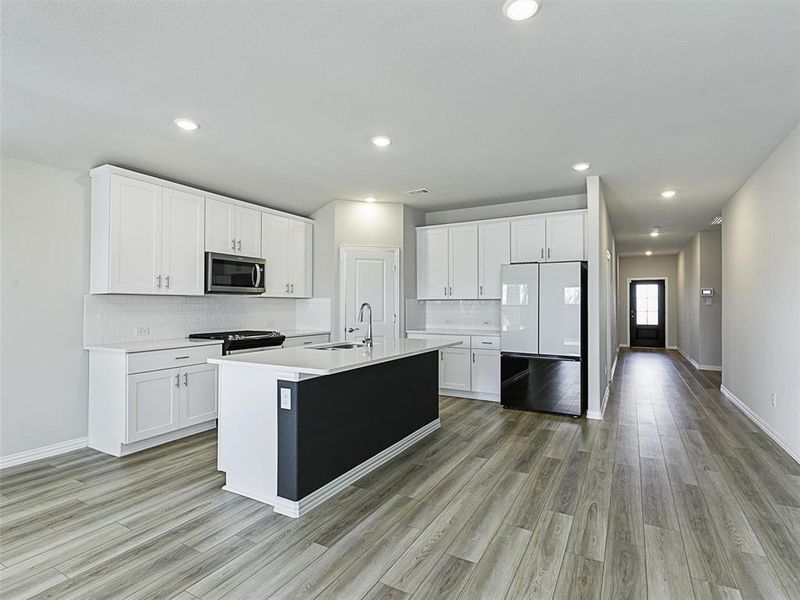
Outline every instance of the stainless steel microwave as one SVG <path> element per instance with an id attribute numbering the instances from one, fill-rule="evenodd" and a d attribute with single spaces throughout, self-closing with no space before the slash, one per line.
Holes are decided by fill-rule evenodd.
<path id="1" fill-rule="evenodd" d="M 265 259 L 206 252 L 206 268 L 205 293 L 210 294 L 216 293 L 227 294 L 262 294 L 265 290 Z"/>

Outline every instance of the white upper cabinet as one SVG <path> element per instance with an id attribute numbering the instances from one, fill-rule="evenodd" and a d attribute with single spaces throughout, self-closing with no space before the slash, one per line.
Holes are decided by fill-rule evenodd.
<path id="1" fill-rule="evenodd" d="M 311 297 L 312 266 L 312 237 L 313 227 L 311 223 L 264 213 L 262 217 L 262 257 L 266 260 L 265 273 L 265 296 L 298 297 Z"/>
<path id="2" fill-rule="evenodd" d="M 448 275 L 448 231 L 446 227 L 439 228 L 427 228 L 417 230 L 417 297 L 421 299 L 447 299 L 449 282 Z"/>
<path id="3" fill-rule="evenodd" d="M 201 295 L 204 291 L 203 265 L 204 253 L 204 203 L 202 197 L 107 172 L 92 178 L 91 293 Z"/>
<path id="4" fill-rule="evenodd" d="M 501 221 L 497 222 L 483 223 L 478 225 L 478 299 L 501 299 L 501 265 L 510 263 L 510 222 Z"/>
<path id="5" fill-rule="evenodd" d="M 561 216 L 555 215 L 547 217 L 547 248 L 546 261 L 575 261 L 584 259 L 584 213 L 569 213 Z"/>
<path id="6" fill-rule="evenodd" d="M 202 295 L 204 291 L 204 224 L 205 218 L 204 197 L 166 188 L 163 190 L 162 231 L 162 270 L 163 274 L 162 291 L 169 294 L 182 295 Z"/>
<path id="7" fill-rule="evenodd" d="M 262 220 L 261 222 L 262 213 L 258 210 L 236 207 L 235 215 L 237 244 L 236 253 L 244 256 L 253 257 L 261 257 L 261 250 L 262 236 L 261 232 Z"/>
<path id="8" fill-rule="evenodd" d="M 474 225 L 448 226 L 448 268 L 449 272 L 448 299 L 474 299 L 478 297 L 478 226 Z"/>
<path id="9" fill-rule="evenodd" d="M 206 198 L 206 218 L 205 251 L 255 257 L 261 256 L 261 212 L 255 209 L 246 208 L 216 199 Z"/>
<path id="10" fill-rule="evenodd" d="M 110 225 L 105 241 L 99 236 L 95 236 L 97 223 L 93 223 L 92 254 L 107 255 L 105 276 L 95 281 L 93 270 L 92 291 L 137 294 L 159 293 L 163 283 L 162 266 L 162 187 L 119 176 L 110 176 L 103 183 L 104 193 L 96 194 L 93 183 L 92 214 L 102 213 L 108 216 Z"/>
<path id="11" fill-rule="evenodd" d="M 511 262 L 515 263 L 528 262 L 539 262 L 545 260 L 546 240 L 546 217 L 534 216 L 511 221 Z"/>
<path id="12" fill-rule="evenodd" d="M 545 215 L 540 215 L 511 220 L 511 263 L 536 262 L 556 262 L 584 260 L 584 222 L 585 216 L 583 212 L 569 212 L 562 214 L 556 213 Z"/>

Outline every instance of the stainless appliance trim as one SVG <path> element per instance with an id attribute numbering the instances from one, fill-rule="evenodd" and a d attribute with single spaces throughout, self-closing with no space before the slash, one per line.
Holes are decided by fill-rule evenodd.
<path id="1" fill-rule="evenodd" d="M 248 257 L 208 252 L 206 254 L 206 270 L 205 293 L 222 293 L 245 294 L 260 294 L 265 292 L 265 288 L 261 283 L 261 269 L 265 267 L 266 262 L 263 258 Z M 251 287 L 212 285 L 213 269 L 213 264 L 215 260 L 223 260 L 251 264 L 253 269 L 258 269 L 258 279 L 255 285 Z"/>

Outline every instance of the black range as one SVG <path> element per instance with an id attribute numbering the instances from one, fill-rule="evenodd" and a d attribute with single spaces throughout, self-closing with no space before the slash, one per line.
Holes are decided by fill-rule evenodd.
<path id="1" fill-rule="evenodd" d="M 240 330 L 236 331 L 196 333 L 187 336 L 191 339 L 210 339 L 223 341 L 222 354 L 226 355 L 244 352 L 250 352 L 277 346 L 281 346 L 286 339 L 284 335 L 276 331 L 246 330 Z"/>

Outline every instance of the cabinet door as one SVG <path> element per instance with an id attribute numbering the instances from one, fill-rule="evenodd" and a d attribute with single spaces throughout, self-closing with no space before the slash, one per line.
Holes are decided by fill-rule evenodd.
<path id="1" fill-rule="evenodd" d="M 446 299 L 448 290 L 448 229 L 445 227 L 417 229 L 417 295 L 419 299 Z"/>
<path id="2" fill-rule="evenodd" d="M 212 252 L 234 254 L 236 248 L 235 217 L 236 207 L 229 203 L 207 198 L 205 202 L 206 213 L 205 218 L 205 251 Z"/>
<path id="3" fill-rule="evenodd" d="M 546 236 L 547 242 L 546 261 L 575 261 L 584 260 L 584 213 L 547 217 L 547 231 Z"/>
<path id="4" fill-rule="evenodd" d="M 201 364 L 182 368 L 180 376 L 181 384 L 180 419 L 180 427 L 185 427 L 212 420 L 217 418 L 217 392 L 218 386 L 217 365 Z"/>
<path id="5" fill-rule="evenodd" d="M 471 376 L 470 350 L 467 348 L 447 348 L 440 351 L 440 371 L 439 384 L 440 388 L 468 391 L 470 390 Z"/>
<path id="6" fill-rule="evenodd" d="M 530 262 L 539 262 L 545 260 L 546 218 L 533 216 L 522 219 L 511 220 L 511 263 Z"/>
<path id="7" fill-rule="evenodd" d="M 288 245 L 290 250 L 287 263 L 287 279 L 290 285 L 290 296 L 295 297 L 311 297 L 312 287 L 311 267 L 312 263 L 312 224 L 289 219 L 288 224 Z"/>
<path id="8" fill-rule="evenodd" d="M 478 299 L 478 225 L 465 225 L 463 226 L 453 226 L 448 228 L 448 256 L 449 274 L 448 297 L 454 299 Z"/>
<path id="9" fill-rule="evenodd" d="M 539 353 L 549 355 L 572 356 L 580 356 L 581 344 L 581 304 L 584 300 L 581 296 L 581 264 L 576 262 L 562 263 L 543 264 L 539 266 Z"/>
<path id="10" fill-rule="evenodd" d="M 262 213 L 259 211 L 240 207 L 236 207 L 236 212 L 236 253 L 248 257 L 261 257 L 261 237 Z"/>
<path id="11" fill-rule="evenodd" d="M 289 296 L 289 284 L 287 270 L 287 266 L 289 250 L 287 241 L 288 235 L 288 219 L 264 213 L 262 217 L 262 258 L 266 260 L 265 271 L 265 295 L 272 296 Z"/>
<path id="12" fill-rule="evenodd" d="M 472 392 L 500 394 L 500 352 L 491 350 L 472 350 L 471 388 Z"/>
<path id="13" fill-rule="evenodd" d="M 110 186 L 110 207 L 111 213 L 109 279 L 109 291 L 113 293 L 150 294 L 161 293 L 158 282 L 164 283 L 161 270 L 162 260 L 162 187 L 121 176 L 112 176 Z"/>
<path id="14" fill-rule="evenodd" d="M 205 215 L 204 198 L 194 195 L 165 188 L 163 192 L 162 263 L 162 271 L 164 278 L 162 289 L 164 293 L 178 295 L 204 295 L 204 249 Z"/>
<path id="15" fill-rule="evenodd" d="M 510 222 L 496 222 L 494 223 L 480 224 L 478 228 L 478 253 L 479 284 L 478 297 L 482 299 L 501 299 L 501 265 L 510 263 Z"/>
<path id="16" fill-rule="evenodd" d="M 170 432 L 180 427 L 179 401 L 181 380 L 179 368 L 133 374 L 128 376 L 127 415 L 127 431 L 126 442 L 129 443 Z"/>

